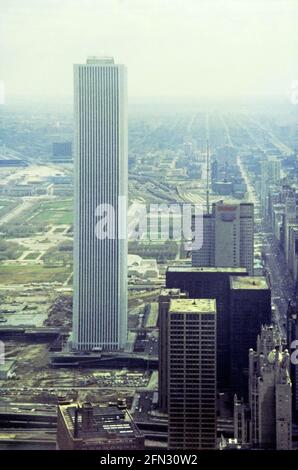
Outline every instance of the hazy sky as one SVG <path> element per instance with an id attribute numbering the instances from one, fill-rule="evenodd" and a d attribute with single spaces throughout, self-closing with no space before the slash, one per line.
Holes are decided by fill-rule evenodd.
<path id="1" fill-rule="evenodd" d="M 113 55 L 117 62 L 125 63 L 128 68 L 130 97 L 164 96 L 168 97 L 203 96 L 223 96 L 262 93 L 287 93 L 293 80 L 298 79 L 298 0 L 0 0 L 0 80 L 4 80 L 7 97 L 18 95 L 34 95 L 39 96 L 72 95 L 72 64 L 84 62 L 88 55 Z"/>

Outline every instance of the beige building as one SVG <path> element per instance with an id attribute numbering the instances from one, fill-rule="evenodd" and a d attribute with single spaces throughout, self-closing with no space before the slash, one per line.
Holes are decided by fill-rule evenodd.
<path id="1" fill-rule="evenodd" d="M 220 201 L 212 204 L 212 210 L 210 214 L 204 214 L 203 221 L 203 245 L 201 249 L 192 251 L 192 266 L 235 267 L 243 267 L 247 269 L 249 275 L 253 275 L 254 232 L 254 205 L 251 203 L 229 203 Z M 192 227 L 198 232 L 199 227 Z M 196 220 L 194 217 L 193 224 Z"/>

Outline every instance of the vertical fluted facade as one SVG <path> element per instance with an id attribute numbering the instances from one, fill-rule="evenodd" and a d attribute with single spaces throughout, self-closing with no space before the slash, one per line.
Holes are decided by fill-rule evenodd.
<path id="1" fill-rule="evenodd" d="M 95 348 L 101 348 L 105 350 L 116 350 L 125 347 L 127 332 L 127 241 L 126 237 L 127 187 L 127 103 L 126 70 L 124 66 L 115 64 L 112 58 L 90 58 L 85 65 L 74 65 L 74 97 L 75 153 L 74 161 L 75 173 L 74 257 L 73 347 L 80 350 L 91 350 Z M 105 228 L 106 234 L 101 229 Z"/>

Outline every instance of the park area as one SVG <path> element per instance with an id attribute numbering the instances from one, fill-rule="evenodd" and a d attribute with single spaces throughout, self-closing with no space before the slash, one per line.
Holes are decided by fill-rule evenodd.
<path id="1" fill-rule="evenodd" d="M 35 209 L 32 215 L 28 219 L 32 224 L 41 225 L 58 225 L 62 224 L 65 225 L 69 225 L 73 223 L 73 202 L 70 198 L 66 200 L 56 201 L 48 201 L 40 203 Z"/>

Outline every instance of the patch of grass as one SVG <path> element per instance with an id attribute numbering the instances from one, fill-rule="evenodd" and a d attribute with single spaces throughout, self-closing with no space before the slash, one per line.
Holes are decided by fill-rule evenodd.
<path id="1" fill-rule="evenodd" d="M 40 209 L 51 210 L 55 210 L 72 211 L 73 209 L 73 201 L 70 199 L 66 199 L 64 200 L 50 201 L 44 202 L 40 204 Z"/>
<path id="2" fill-rule="evenodd" d="M 25 266 L 19 265 L 1 265 L 0 274 L 0 284 L 8 285 L 9 284 L 24 284 L 33 283 L 52 282 L 56 281 L 61 283 L 65 282 L 71 272 L 70 268 L 65 266 L 59 267 L 45 267 L 41 265 L 29 265 Z"/>
<path id="3" fill-rule="evenodd" d="M 66 211 L 59 209 L 44 209 L 46 210 L 42 210 L 35 215 L 31 220 L 32 224 L 57 225 L 65 224 L 69 225 L 73 223 L 73 212 L 71 211 Z"/>
<path id="4" fill-rule="evenodd" d="M 0 217 L 2 217 L 15 208 L 18 204 L 18 202 L 14 200 L 5 199 L 1 199 L 0 202 Z"/>
<path id="5" fill-rule="evenodd" d="M 64 200 L 59 200 L 39 202 L 29 209 L 29 210 L 22 213 L 19 218 L 19 222 L 21 222 L 24 224 L 28 223 L 34 226 L 40 226 L 44 227 L 48 225 L 56 225 L 65 224 L 69 225 L 73 223 L 73 203 L 72 199 L 62 199 Z"/>
<path id="6" fill-rule="evenodd" d="M 25 257 L 24 259 L 27 260 L 35 260 L 40 254 L 40 252 L 29 252 Z"/>

